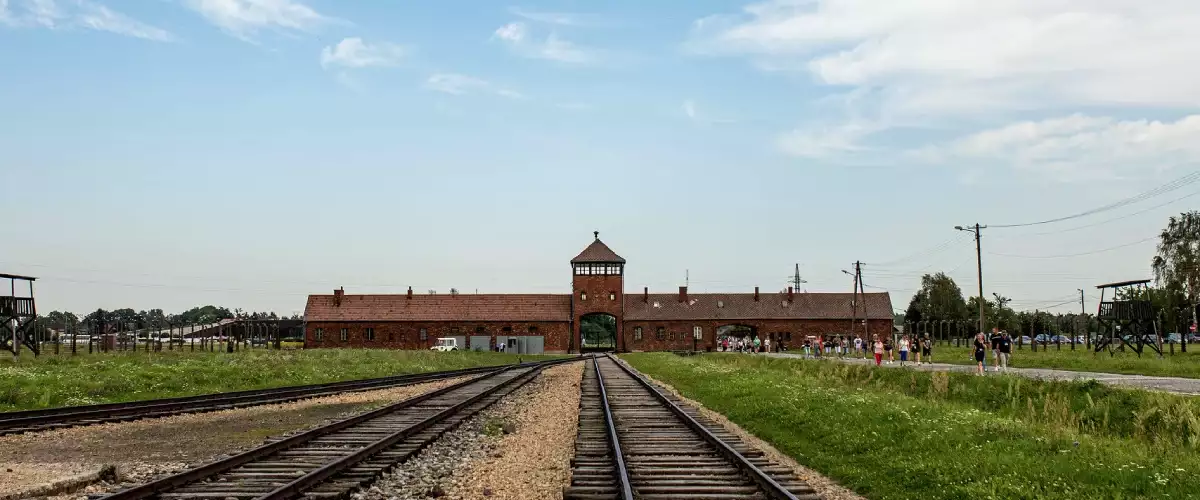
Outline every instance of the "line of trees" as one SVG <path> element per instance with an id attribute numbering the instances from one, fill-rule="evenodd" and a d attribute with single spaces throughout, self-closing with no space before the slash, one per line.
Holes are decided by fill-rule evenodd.
<path id="1" fill-rule="evenodd" d="M 288 317 L 284 317 L 272 312 L 252 312 L 209 305 L 192 308 L 177 314 L 167 314 L 161 309 L 154 309 L 138 311 L 128 308 L 110 310 L 99 309 L 81 316 L 68 311 L 53 311 L 43 316 L 39 316 L 35 327 L 47 333 L 51 330 L 62 331 L 68 328 L 91 328 L 93 333 L 110 333 L 118 331 L 165 328 L 173 326 L 214 324 L 222 320 L 233 319 L 271 320 L 289 319 L 298 320 L 303 318 L 296 313 Z"/>
<path id="2" fill-rule="evenodd" d="M 1187 325 L 1195 323 L 1200 312 L 1200 211 L 1191 211 L 1169 218 L 1167 225 L 1160 234 L 1156 254 L 1150 262 L 1155 284 L 1144 289 L 1125 288 L 1109 300 L 1149 300 L 1160 313 L 1160 320 L 1166 333 L 1186 333 Z M 979 297 L 964 298 L 962 290 L 954 280 L 942 272 L 922 275 L 920 288 L 912 297 L 904 314 L 896 316 L 896 321 L 909 323 L 946 321 L 978 323 Z M 1063 325 L 1087 325 L 1087 332 L 1096 331 L 1098 324 L 1093 313 L 1063 313 L 1053 314 L 1043 311 L 1015 311 L 1009 305 L 1012 299 L 993 293 L 991 299 L 984 301 L 984 315 L 987 325 L 1022 333 L 1042 333 L 1063 331 Z"/>

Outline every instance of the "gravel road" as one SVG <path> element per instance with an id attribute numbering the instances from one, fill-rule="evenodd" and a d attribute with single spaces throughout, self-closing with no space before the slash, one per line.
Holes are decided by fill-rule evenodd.
<path id="1" fill-rule="evenodd" d="M 387 403 L 401 400 L 463 380 L 455 379 L 411 386 L 344 394 L 274 405 L 267 405 L 205 413 L 188 414 L 122 423 L 108 423 L 28 434 L 0 436 L 0 496 L 68 477 L 97 470 L 106 465 L 115 465 L 126 483 L 142 482 L 259 445 L 268 437 L 301 431 Z M 73 496 L 78 498 L 110 489 L 117 485 L 98 484 Z"/>

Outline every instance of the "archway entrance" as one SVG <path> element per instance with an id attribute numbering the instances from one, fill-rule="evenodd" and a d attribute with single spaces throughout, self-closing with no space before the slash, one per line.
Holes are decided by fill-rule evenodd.
<path id="1" fill-rule="evenodd" d="M 756 328 L 746 325 L 735 324 L 718 327 L 716 331 L 717 351 L 724 350 L 734 351 L 738 350 L 736 343 L 739 340 L 744 340 L 748 338 L 752 342 L 757 333 Z"/>
<path id="2" fill-rule="evenodd" d="M 618 348 L 616 342 L 617 334 L 617 320 L 614 315 L 603 313 L 593 313 L 584 315 L 580 319 L 581 343 L 581 352 L 599 352 L 614 351 Z"/>

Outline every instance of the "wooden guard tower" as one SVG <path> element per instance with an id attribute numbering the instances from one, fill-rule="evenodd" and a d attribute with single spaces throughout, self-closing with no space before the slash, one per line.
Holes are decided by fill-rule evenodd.
<path id="1" fill-rule="evenodd" d="M 1095 345 L 1095 353 L 1107 349 L 1111 355 L 1127 346 L 1141 356 L 1145 347 L 1149 347 L 1162 357 L 1162 339 L 1157 327 L 1157 315 L 1151 302 L 1145 294 L 1146 286 L 1151 280 L 1136 280 L 1096 286 L 1102 291 L 1097 316 L 1099 337 Z M 1128 300 L 1117 300 L 1121 289 L 1129 290 Z M 1107 289 L 1112 289 L 1112 298 L 1106 302 L 1104 298 Z"/>
<path id="2" fill-rule="evenodd" d="M 33 333 L 35 322 L 37 316 L 33 288 L 34 277 L 14 275 L 0 273 L 0 279 L 10 280 L 9 295 L 0 295 L 0 345 L 11 351 L 14 357 L 18 356 L 22 345 L 26 346 L 36 355 L 40 354 L 40 347 Z M 17 296 L 17 281 L 28 283 L 28 296 Z"/>

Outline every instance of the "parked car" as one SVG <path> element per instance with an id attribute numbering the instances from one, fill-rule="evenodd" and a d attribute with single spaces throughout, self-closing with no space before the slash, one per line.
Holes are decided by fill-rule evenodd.
<path id="1" fill-rule="evenodd" d="M 1032 344 L 1033 340 L 1030 336 L 1026 335 L 1021 335 L 1019 343 L 1022 345 L 1027 345 Z"/>
<path id="2" fill-rule="evenodd" d="M 1163 342 L 1166 344 L 1180 344 L 1183 340 L 1183 336 L 1179 333 L 1169 333 L 1163 337 Z"/>
<path id="3" fill-rule="evenodd" d="M 450 351 L 458 351 L 457 339 L 453 338 L 438 338 L 436 344 L 429 349 L 432 350 L 441 352 Z"/>

